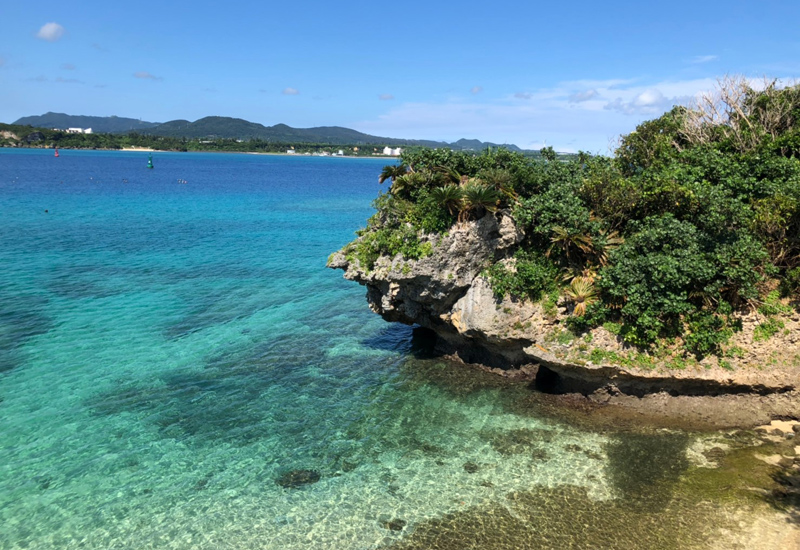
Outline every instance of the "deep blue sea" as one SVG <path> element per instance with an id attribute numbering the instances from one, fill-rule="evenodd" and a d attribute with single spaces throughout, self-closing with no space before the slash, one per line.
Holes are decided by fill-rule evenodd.
<path id="1" fill-rule="evenodd" d="M 581 488 L 589 499 L 602 503 L 618 494 L 608 473 L 608 436 L 514 409 L 507 390 L 457 372 L 457 367 L 421 356 L 411 327 L 388 324 L 368 310 L 363 288 L 324 266 L 330 253 L 347 243 L 373 212 L 369 204 L 381 189 L 376 179 L 386 160 L 198 153 L 153 153 L 155 169 L 146 170 L 147 152 L 62 151 L 58 159 L 48 150 L 0 150 L 0 549 L 151 548 L 370 549 L 397 543 L 424 522 L 464 510 L 501 505 L 512 491 L 568 486 Z M 275 481 L 293 470 L 313 470 L 318 482 L 286 488 Z"/>

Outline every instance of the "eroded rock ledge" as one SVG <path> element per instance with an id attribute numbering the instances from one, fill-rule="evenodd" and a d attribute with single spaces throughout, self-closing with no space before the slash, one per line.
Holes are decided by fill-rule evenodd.
<path id="1" fill-rule="evenodd" d="M 575 338 L 565 330 L 565 321 L 569 313 L 566 307 L 545 308 L 542 304 L 509 299 L 497 300 L 481 272 L 491 262 L 510 257 L 524 236 L 507 212 L 501 211 L 474 221 L 456 226 L 445 236 L 428 236 L 433 246 L 432 254 L 419 260 L 407 260 L 400 256 L 379 258 L 372 270 L 365 269 L 343 249 L 330 257 L 327 267 L 344 270 L 344 277 L 366 286 L 369 307 L 388 321 L 421 325 L 437 334 L 437 350 L 468 362 L 509 371 L 516 369 L 535 379 L 538 389 L 554 393 L 579 393 L 599 401 L 624 401 L 630 398 L 657 398 L 663 402 L 664 396 L 726 396 L 770 398 L 780 404 L 768 408 L 771 416 L 798 417 L 800 413 L 800 313 L 784 318 L 785 329 L 765 342 L 754 342 L 753 331 L 760 321 L 757 311 L 743 317 L 743 330 L 736 334 L 731 344 L 739 353 L 722 361 L 715 357 L 675 364 L 661 359 L 643 357 L 624 345 L 618 337 L 600 326 L 581 338 Z"/>

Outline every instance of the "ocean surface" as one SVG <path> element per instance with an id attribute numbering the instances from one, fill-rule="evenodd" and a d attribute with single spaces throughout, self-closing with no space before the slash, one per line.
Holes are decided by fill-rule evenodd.
<path id="1" fill-rule="evenodd" d="M 568 547 L 583 529 L 608 521 L 599 510 L 613 510 L 617 523 L 629 515 L 631 526 L 653 510 L 614 509 L 611 502 L 649 502 L 657 512 L 666 505 L 651 498 L 689 466 L 685 456 L 695 437 L 678 431 L 626 435 L 584 428 L 539 412 L 527 388 L 507 388 L 492 378 L 427 355 L 427 339 L 410 327 L 388 324 L 368 310 L 363 288 L 324 266 L 329 254 L 348 242 L 373 212 L 369 204 L 381 189 L 376 179 L 386 160 L 189 153 L 154 153 L 154 170 L 146 170 L 147 153 L 62 150 L 58 159 L 48 150 L 0 150 L 0 549 L 217 549 L 319 549 L 520 547 L 513 537 L 526 537 L 531 547 Z M 670 526 L 651 519 L 639 541 Z M 582 519 L 567 519 L 565 510 L 583 509 Z"/>

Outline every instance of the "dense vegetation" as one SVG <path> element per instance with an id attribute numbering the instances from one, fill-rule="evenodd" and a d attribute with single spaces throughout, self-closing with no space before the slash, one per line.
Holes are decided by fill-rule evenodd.
<path id="1" fill-rule="evenodd" d="M 380 179 L 392 181 L 389 191 L 376 200 L 378 211 L 348 252 L 370 270 L 379 256 L 400 254 L 413 259 L 429 253 L 429 233 L 446 233 L 454 224 L 476 219 L 501 208 L 507 209 L 525 230 L 525 242 L 513 255 L 485 268 L 496 294 L 536 300 L 558 291 L 571 306 L 570 328 L 576 333 L 601 324 L 612 326 L 627 343 L 646 348 L 666 338 L 675 339 L 697 357 L 715 353 L 739 326 L 735 312 L 755 307 L 770 319 L 782 309 L 780 297 L 800 301 L 800 86 L 779 88 L 774 81 L 758 92 L 740 78 L 722 82 L 719 93 L 692 109 L 677 106 L 659 118 L 642 124 L 623 139 L 613 158 L 580 155 L 570 160 L 559 159 L 551 149 L 544 150 L 540 161 L 500 149 L 477 155 L 441 150 L 423 150 L 404 154 L 401 166 L 386 167 Z"/>
<path id="2" fill-rule="evenodd" d="M 162 124 L 120 117 L 105 117 L 77 116 L 51 112 L 40 116 L 23 117 L 12 124 L 16 126 L 29 126 L 37 128 L 61 129 L 73 127 L 93 129 L 94 133 L 116 133 L 121 134 L 133 132 L 168 138 L 182 138 L 202 144 L 207 142 L 238 143 L 239 150 L 251 144 L 257 145 L 262 149 L 267 146 L 303 145 L 307 146 L 314 145 L 364 147 L 443 147 L 459 150 L 472 150 L 479 151 L 488 147 L 497 147 L 496 144 L 464 139 L 449 144 L 430 140 L 414 140 L 380 137 L 337 126 L 302 128 L 294 128 L 284 124 L 268 126 L 233 117 L 210 116 L 193 121 L 176 119 Z M 514 145 L 506 145 L 509 149 L 522 151 Z"/>
<path id="3" fill-rule="evenodd" d="M 378 142 L 363 146 L 363 136 L 370 137 L 351 130 L 334 128 L 316 128 L 319 134 L 312 134 L 321 141 L 309 141 L 309 131 L 285 127 L 288 131 L 269 138 L 250 137 L 246 139 L 227 137 L 188 137 L 180 133 L 189 129 L 177 123 L 184 122 L 188 125 L 223 117 L 208 117 L 197 122 L 175 121 L 159 126 L 168 127 L 170 135 L 155 134 L 155 129 L 145 130 L 149 132 L 75 134 L 49 128 L 39 128 L 26 125 L 0 123 L 0 147 L 54 147 L 82 149 L 120 149 L 132 147 L 140 147 L 166 151 L 257 152 L 266 153 L 283 153 L 292 148 L 297 154 L 336 153 L 341 150 L 347 156 L 370 156 L 381 153 L 384 146 L 397 144 L 401 140 L 390 140 L 385 143 Z M 465 148 L 484 144 L 473 140 L 459 140 L 458 144 Z M 199 127 L 206 131 L 226 132 L 224 127 L 207 125 Z M 421 149 L 425 145 L 415 145 L 416 141 L 404 142 L 406 149 Z M 539 153 L 535 151 L 524 151 L 526 155 L 536 157 Z M 352 134 L 353 141 L 343 141 L 344 136 Z M 273 129 L 285 125 L 276 125 Z"/>
<path id="4" fill-rule="evenodd" d="M 42 115 L 21 117 L 12 124 L 19 126 L 30 126 L 40 128 L 92 128 L 95 133 L 125 133 L 133 131 L 142 131 L 159 125 L 159 123 L 148 122 L 137 119 L 113 116 L 104 117 L 94 116 L 70 115 L 63 113 L 48 112 Z"/>
<path id="5" fill-rule="evenodd" d="M 351 145 L 337 145 L 329 143 L 289 142 L 276 142 L 257 139 L 245 140 L 226 138 L 201 138 L 169 137 L 132 132 L 127 134 L 97 133 L 87 134 L 72 134 L 65 131 L 17 125 L 0 124 L 0 147 L 53 147 L 83 149 L 120 149 L 132 147 L 151 148 L 157 150 L 174 151 L 252 152 L 275 153 L 284 153 L 289 149 L 294 149 L 298 154 L 309 153 L 336 153 L 340 150 L 351 156 L 370 156 L 381 151 L 382 147 L 367 147 Z"/>

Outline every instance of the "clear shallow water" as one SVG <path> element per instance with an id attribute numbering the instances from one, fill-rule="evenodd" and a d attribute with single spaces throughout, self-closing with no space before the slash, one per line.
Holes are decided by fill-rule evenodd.
<path id="1" fill-rule="evenodd" d="M 0 151 L 0 538 L 0 548 L 372 548 L 396 542 L 425 522 L 452 513 L 483 506 L 515 513 L 507 498 L 511 492 L 571 487 L 593 502 L 603 502 L 620 495 L 620 484 L 607 464 L 615 447 L 608 437 L 512 410 L 508 394 L 490 384 L 466 390 L 442 374 L 452 366 L 412 357 L 412 329 L 387 324 L 367 309 L 363 289 L 324 267 L 328 255 L 347 242 L 372 212 L 369 204 L 379 190 L 377 175 L 386 161 L 205 154 L 154 154 L 156 170 L 145 170 L 146 153 L 64 151 L 57 160 L 47 150 Z M 280 487 L 275 479 L 294 468 L 318 471 L 320 482 L 295 489 Z M 638 450 L 615 458 L 620 465 L 630 458 L 646 463 L 655 457 Z"/>

